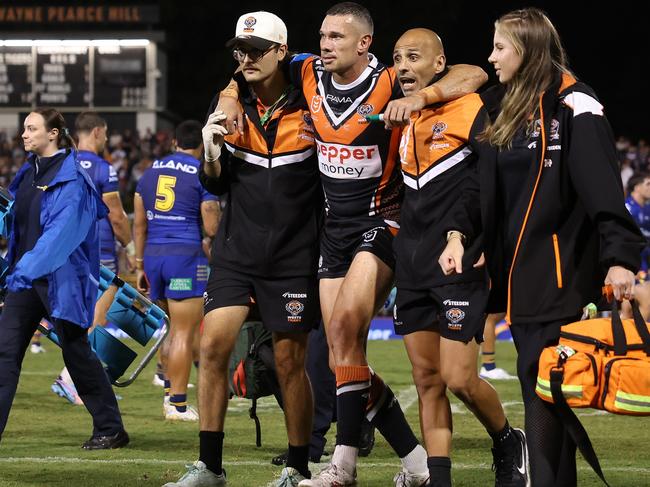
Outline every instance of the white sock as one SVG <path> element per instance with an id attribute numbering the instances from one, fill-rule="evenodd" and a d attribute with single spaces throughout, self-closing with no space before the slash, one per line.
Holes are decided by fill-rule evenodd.
<path id="1" fill-rule="evenodd" d="M 358 448 L 345 445 L 336 445 L 332 458 L 331 464 L 332 463 L 342 468 L 347 472 L 351 474 L 355 471 L 358 454 Z M 426 455 L 425 457 L 425 467 L 426 465 Z"/>
<path id="2" fill-rule="evenodd" d="M 411 452 L 401 459 L 402 464 L 404 469 L 405 470 L 411 473 L 420 474 L 428 472 L 427 459 L 427 453 L 425 449 L 419 444 L 411 451 Z"/>
<path id="3" fill-rule="evenodd" d="M 61 378 L 65 383 L 69 384 L 73 384 L 73 381 L 66 367 L 64 367 L 60 374 L 59 374 Z"/>

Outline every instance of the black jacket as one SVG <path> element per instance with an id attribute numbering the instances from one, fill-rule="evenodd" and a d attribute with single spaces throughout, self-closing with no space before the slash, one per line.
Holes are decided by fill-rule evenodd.
<path id="1" fill-rule="evenodd" d="M 620 265 L 634 272 L 638 271 L 644 240 L 637 225 L 626 210 L 612 131 L 591 88 L 564 74 L 547 90 L 540 101 L 543 117 L 531 137 L 536 145 L 537 158 L 531 166 L 519 203 L 511 213 L 517 220 L 518 236 L 509 244 L 515 249 L 511 264 L 504 254 L 504 220 L 499 202 L 497 174 L 497 151 L 483 143 L 479 163 L 480 207 L 485 253 L 492 286 L 488 312 L 507 311 L 510 323 L 548 322 L 577 316 L 586 303 L 598 301 L 606 272 L 611 265 Z M 485 104 L 491 103 L 489 94 L 483 97 Z M 468 205 L 465 214 L 475 211 Z M 476 229 L 465 228 L 471 235 Z M 492 102 L 501 100 L 498 95 Z"/>
<path id="2" fill-rule="evenodd" d="M 226 137 L 220 160 L 222 170 L 219 178 L 208 178 L 202 167 L 198 177 L 206 190 L 217 195 L 227 194 L 225 211 L 214 242 L 212 252 L 212 265 L 263 277 L 282 277 L 316 275 L 319 252 L 319 237 L 323 216 L 323 198 L 313 140 L 313 128 L 305 102 L 297 89 L 289 91 L 286 104 L 272 116 L 266 127 L 262 127 L 254 95 L 242 84 L 240 101 L 246 115 L 245 135 L 234 134 Z M 209 112 L 216 106 L 216 98 Z"/>

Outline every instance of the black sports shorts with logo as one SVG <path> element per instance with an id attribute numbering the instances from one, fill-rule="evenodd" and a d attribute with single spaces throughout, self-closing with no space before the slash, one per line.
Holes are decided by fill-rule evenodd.
<path id="1" fill-rule="evenodd" d="M 395 257 L 393 249 L 393 243 L 394 237 L 389 226 L 382 220 L 378 218 L 361 222 L 353 220 L 326 220 L 320 243 L 320 256 L 318 270 L 318 278 L 323 279 L 344 277 L 347 273 L 353 260 L 357 253 L 364 251 L 372 253 L 392 269 L 395 270 Z"/>
<path id="2" fill-rule="evenodd" d="M 317 278 L 313 276 L 300 277 L 266 278 L 251 275 L 226 269 L 212 267 L 204 296 L 204 311 L 206 315 L 214 309 L 232 306 L 248 306 L 254 301 L 258 308 L 261 320 L 266 328 L 274 332 L 306 332 L 318 327 L 320 320 L 320 309 Z"/>
<path id="3" fill-rule="evenodd" d="M 394 311 L 394 326 L 396 335 L 404 335 L 423 330 L 429 330 L 438 331 L 441 336 L 451 340 L 460 341 L 467 343 L 473 339 L 480 344 L 483 340 L 483 333 L 485 322 L 485 312 L 488 295 L 488 288 L 484 280 L 464 283 L 456 283 L 427 289 L 417 290 L 398 288 Z"/>

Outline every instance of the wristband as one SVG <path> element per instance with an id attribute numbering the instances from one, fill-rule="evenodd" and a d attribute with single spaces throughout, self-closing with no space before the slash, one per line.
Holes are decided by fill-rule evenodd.
<path id="1" fill-rule="evenodd" d="M 451 239 L 456 238 L 460 240 L 462 244 L 465 244 L 466 240 L 466 236 L 459 231 L 453 230 L 447 232 L 447 236 L 446 240 L 448 243 Z"/>

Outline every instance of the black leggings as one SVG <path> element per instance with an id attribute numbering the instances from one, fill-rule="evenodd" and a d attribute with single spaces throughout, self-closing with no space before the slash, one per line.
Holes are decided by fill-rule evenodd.
<path id="1" fill-rule="evenodd" d="M 531 483 L 533 487 L 568 487 L 577 485 L 576 458 L 576 447 L 555 411 L 553 405 L 540 399 L 535 392 L 538 370 L 538 362 L 542 349 L 547 346 L 557 344 L 561 326 L 576 320 L 567 320 L 562 322 L 523 324 L 512 324 L 511 330 L 518 355 L 517 360 L 517 373 L 520 381 L 525 411 L 525 429 L 530 461 Z"/>

